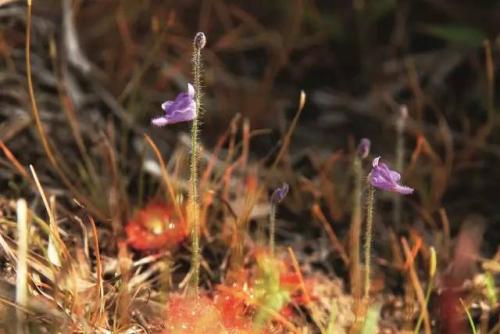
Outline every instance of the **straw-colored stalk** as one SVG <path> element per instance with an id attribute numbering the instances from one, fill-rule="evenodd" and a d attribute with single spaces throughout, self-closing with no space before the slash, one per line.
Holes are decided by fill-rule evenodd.
<path id="1" fill-rule="evenodd" d="M 16 279 L 16 303 L 21 307 L 16 310 L 16 333 L 25 333 L 25 315 L 23 309 L 26 309 L 28 302 L 28 238 L 29 234 L 28 223 L 28 215 L 27 204 L 24 199 L 19 199 L 16 206 L 17 214 L 17 223 L 18 241 L 17 256 Z"/>

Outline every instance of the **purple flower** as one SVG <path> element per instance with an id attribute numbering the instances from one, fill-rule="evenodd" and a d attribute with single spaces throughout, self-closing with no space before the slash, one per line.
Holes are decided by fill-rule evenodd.
<path id="1" fill-rule="evenodd" d="M 152 124 L 159 127 L 171 124 L 193 120 L 196 116 L 196 104 L 194 99 L 195 93 L 194 87 L 188 83 L 188 88 L 187 92 L 179 93 L 174 101 L 168 101 L 164 102 L 161 106 L 165 113 L 164 116 L 158 117 L 152 119 Z"/>
<path id="2" fill-rule="evenodd" d="M 271 203 L 273 204 L 277 204 L 281 202 L 286 196 L 289 190 L 289 186 L 287 183 L 283 183 L 282 186 L 275 189 L 271 197 Z"/>
<path id="3" fill-rule="evenodd" d="M 385 163 L 379 162 L 380 158 L 379 156 L 372 161 L 373 168 L 369 175 L 369 179 L 372 186 L 385 190 L 399 193 L 405 195 L 413 193 L 414 189 L 409 187 L 404 186 L 399 183 L 401 177 L 399 173 L 390 169 Z"/>

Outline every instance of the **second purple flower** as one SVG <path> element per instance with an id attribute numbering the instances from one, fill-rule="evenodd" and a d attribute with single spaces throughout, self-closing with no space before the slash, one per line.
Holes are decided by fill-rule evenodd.
<path id="1" fill-rule="evenodd" d="M 405 195 L 412 194 L 414 189 L 400 184 L 401 175 L 397 172 L 389 169 L 389 168 L 385 163 L 379 162 L 380 158 L 379 156 L 372 161 L 373 168 L 369 175 L 369 180 L 372 186 L 381 189 L 388 191 L 395 192 Z"/>
<path id="2" fill-rule="evenodd" d="M 152 119 L 152 124 L 159 127 L 171 124 L 193 120 L 196 116 L 196 104 L 194 99 L 195 95 L 195 90 L 193 86 L 188 83 L 188 88 L 187 92 L 179 93 L 174 101 L 167 101 L 162 104 L 162 108 L 164 112 L 163 116 Z"/>

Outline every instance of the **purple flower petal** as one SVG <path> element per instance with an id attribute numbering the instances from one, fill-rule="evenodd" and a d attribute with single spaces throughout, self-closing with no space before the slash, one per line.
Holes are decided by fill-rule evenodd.
<path id="1" fill-rule="evenodd" d="M 391 182 L 396 183 L 400 181 L 401 177 L 401 175 L 397 172 L 389 169 L 389 168 L 386 163 L 381 162 L 377 162 L 377 168 L 381 171 L 380 175 L 385 178 L 389 182 Z"/>
<path id="2" fill-rule="evenodd" d="M 161 107 L 165 112 L 173 103 L 173 101 L 167 101 L 163 103 L 162 103 Z"/>
<path id="3" fill-rule="evenodd" d="M 395 192 L 397 192 L 404 195 L 412 194 L 414 191 L 414 189 L 410 187 L 400 185 L 396 185 L 394 189 L 392 190 Z"/>
<path id="4" fill-rule="evenodd" d="M 399 182 L 401 178 L 401 176 L 398 172 L 389 170 L 390 172 L 391 179 L 395 182 Z"/>
<path id="5" fill-rule="evenodd" d="M 187 92 L 183 92 L 179 93 L 174 101 L 168 101 L 164 102 L 161 106 L 164 111 L 164 116 L 152 119 L 152 124 L 158 126 L 164 126 L 169 124 L 173 124 L 181 122 L 189 121 L 193 120 L 196 116 L 196 104 L 194 99 L 195 93 L 194 87 L 190 84 L 188 84 Z"/>
<path id="6" fill-rule="evenodd" d="M 189 83 L 188 84 L 188 93 L 187 91 L 188 96 L 192 99 L 194 99 L 195 95 L 195 90 L 193 85 Z"/>
<path id="7" fill-rule="evenodd" d="M 380 158 L 379 156 L 372 161 L 373 168 L 369 175 L 370 182 L 374 187 L 388 191 L 395 192 L 405 195 L 413 193 L 414 189 L 400 184 L 399 183 L 401 176 L 398 172 L 389 169 L 389 168 L 385 163 L 379 162 Z"/>
<path id="8" fill-rule="evenodd" d="M 163 116 L 161 117 L 153 118 L 152 121 L 151 121 L 153 125 L 160 127 L 164 126 L 168 124 L 168 120 L 164 117 Z"/>

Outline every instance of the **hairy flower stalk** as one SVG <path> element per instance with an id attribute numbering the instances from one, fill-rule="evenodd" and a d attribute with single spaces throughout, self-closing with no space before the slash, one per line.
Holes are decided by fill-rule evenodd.
<path id="1" fill-rule="evenodd" d="M 270 229 L 269 233 L 270 233 L 269 239 L 271 256 L 274 256 L 275 246 L 275 234 L 276 216 L 276 212 L 277 206 L 286 196 L 289 190 L 289 187 L 287 183 L 283 183 L 281 187 L 276 188 L 271 197 L 270 218 Z"/>
<path id="2" fill-rule="evenodd" d="M 198 188 L 198 182 L 199 140 L 199 121 L 201 106 L 201 51 L 204 47 L 206 43 L 206 38 L 204 32 L 199 32 L 194 36 L 193 47 L 194 51 L 193 56 L 194 87 L 195 93 L 194 97 L 196 110 L 191 129 L 191 149 L 190 172 L 190 187 L 189 212 L 192 241 L 192 265 L 191 290 L 197 294 L 199 284 L 200 260 L 199 230 L 200 226 L 200 218 L 199 214 L 200 208 Z"/>
<path id="3" fill-rule="evenodd" d="M 152 119 L 152 124 L 159 127 L 172 124 L 188 121 L 192 121 L 191 134 L 190 184 L 189 191 L 188 213 L 189 225 L 191 229 L 192 245 L 192 267 L 190 285 L 190 291 L 197 296 L 199 281 L 200 254 L 199 233 L 200 207 L 198 189 L 198 171 L 199 149 L 199 120 L 201 108 L 201 51 L 204 47 L 206 43 L 206 38 L 203 32 L 199 32 L 194 36 L 193 47 L 193 63 L 194 85 L 188 84 L 187 92 L 179 93 L 175 100 L 163 102 L 162 107 L 164 115 Z"/>
<path id="4" fill-rule="evenodd" d="M 349 265 L 351 285 L 351 292 L 357 304 L 360 299 L 362 294 L 361 285 L 360 254 L 361 224 L 362 226 L 362 201 L 363 177 L 362 160 L 368 156 L 370 148 L 370 140 L 366 138 L 362 138 L 358 146 L 356 154 L 354 156 L 352 167 L 354 182 L 354 188 L 352 202 L 352 207 L 350 233 L 349 232 L 350 238 L 350 265 Z"/>
<path id="5" fill-rule="evenodd" d="M 369 184 L 367 202 L 366 225 L 365 250 L 365 287 L 364 296 L 367 300 L 369 296 L 370 280 L 370 271 L 371 249 L 372 236 L 373 218 L 375 195 L 375 188 L 376 188 L 404 195 L 408 195 L 413 193 L 414 189 L 400 184 L 401 175 L 397 172 L 391 169 L 384 163 L 380 161 L 380 157 L 376 157 L 372 163 L 372 169 L 368 177 Z"/>
<path id="6" fill-rule="evenodd" d="M 364 294 L 364 298 L 367 300 L 369 296 L 370 284 L 370 276 L 371 250 L 372 238 L 373 220 L 373 216 L 375 196 L 375 190 L 374 186 L 370 184 L 368 187 L 367 208 L 366 217 L 366 224 L 365 247 L 364 246 L 365 254 L 365 261 Z"/>

